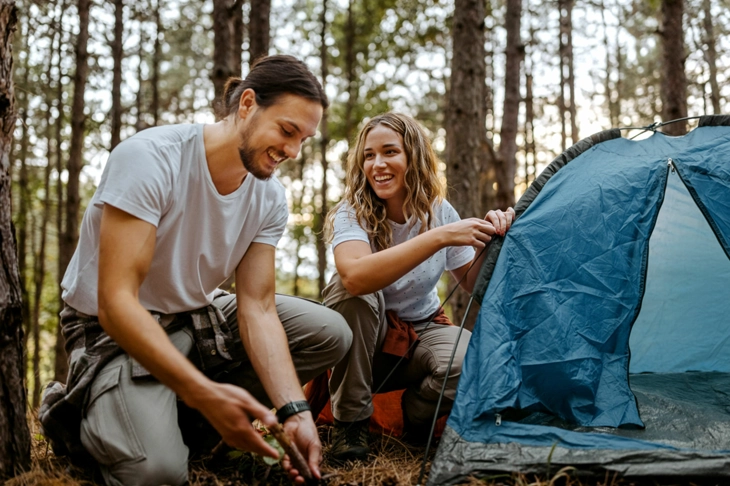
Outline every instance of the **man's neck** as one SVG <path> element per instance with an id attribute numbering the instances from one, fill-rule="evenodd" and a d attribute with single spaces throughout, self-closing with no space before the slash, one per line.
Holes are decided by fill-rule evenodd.
<path id="1" fill-rule="evenodd" d="M 239 188 L 248 173 L 239 160 L 237 132 L 231 121 L 222 120 L 214 124 L 204 125 L 204 143 L 207 165 L 212 180 L 218 192 L 222 195 L 230 194 Z"/>

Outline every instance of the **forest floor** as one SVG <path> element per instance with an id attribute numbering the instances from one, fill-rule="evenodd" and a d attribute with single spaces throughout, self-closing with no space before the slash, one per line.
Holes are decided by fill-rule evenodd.
<path id="1" fill-rule="evenodd" d="M 325 459 L 322 464 L 323 486 L 401 486 L 417 484 L 419 477 L 425 448 L 416 448 L 403 443 L 396 438 L 383 435 L 371 435 L 372 460 L 367 463 L 355 462 L 339 467 L 329 462 L 327 456 L 331 426 L 324 425 L 319 428 L 324 450 Z M 209 457 L 191 461 L 189 480 L 189 485 L 212 486 L 253 486 L 276 485 L 287 486 L 291 484 L 279 464 L 268 465 L 259 457 L 251 454 L 234 451 L 222 459 L 214 460 Z M 6 482 L 6 486 L 85 486 L 97 484 L 99 479 L 70 465 L 65 458 L 55 457 L 47 442 L 40 433 L 38 422 L 31 419 L 33 469 Z M 608 475 L 604 478 L 590 481 L 574 478 L 573 468 L 564 468 L 549 478 L 530 477 L 520 474 L 504 475 L 485 478 L 471 478 L 464 484 L 490 486 L 695 486 L 695 482 L 662 482 L 650 480 L 635 482 Z M 434 454 L 435 447 L 431 447 L 426 473 Z"/>

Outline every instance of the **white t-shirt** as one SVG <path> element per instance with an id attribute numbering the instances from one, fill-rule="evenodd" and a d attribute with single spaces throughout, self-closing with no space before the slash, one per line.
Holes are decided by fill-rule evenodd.
<path id="1" fill-rule="evenodd" d="M 436 286 L 444 271 L 457 269 L 473 260 L 475 252 L 471 246 L 443 248 L 392 284 L 383 289 L 386 309 L 395 311 L 402 320 L 415 321 L 427 318 L 437 310 L 440 304 Z M 347 203 L 341 205 L 334 218 L 333 248 L 346 241 L 363 241 L 369 243 L 374 254 L 377 250 L 369 240 L 367 233 L 356 219 L 355 212 Z M 389 220 L 393 233 L 393 246 L 397 245 L 417 236 L 421 225 L 420 220 L 410 227 L 408 222 L 401 224 Z M 458 213 L 445 199 L 441 205 L 434 205 L 435 227 L 446 225 L 460 220 Z"/>
<path id="2" fill-rule="evenodd" d="M 104 204 L 109 204 L 157 227 L 154 255 L 146 278 L 139 291 L 140 302 L 146 309 L 163 313 L 176 313 L 204 307 L 211 303 L 216 288 L 234 272 L 252 242 L 276 246 L 286 227 L 288 212 L 284 188 L 275 177 L 263 182 L 249 174 L 235 191 L 226 195 L 218 194 L 208 170 L 203 140 L 203 125 L 184 124 L 147 129 L 122 142 L 111 154 L 102 175 L 101 182 L 84 215 L 80 231 L 79 243 L 62 282 L 63 300 L 75 309 L 90 315 L 97 315 L 99 228 Z"/>

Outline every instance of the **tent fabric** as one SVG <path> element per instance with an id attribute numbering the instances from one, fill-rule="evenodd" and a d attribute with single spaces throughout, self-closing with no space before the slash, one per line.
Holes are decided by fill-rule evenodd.
<path id="1" fill-rule="evenodd" d="M 429 479 L 431 485 L 444 482 L 434 473 L 460 461 L 481 470 L 481 450 L 504 451 L 514 447 L 558 449 L 560 457 L 581 457 L 575 464 L 587 464 L 588 456 L 603 464 L 595 450 L 616 450 L 612 470 L 623 470 L 640 449 L 660 462 L 685 453 L 706 466 L 706 472 L 727 460 L 730 446 L 717 450 L 718 444 L 679 449 L 672 439 L 654 437 L 652 427 L 659 427 L 632 388 L 641 375 L 628 376 L 634 351 L 646 358 L 644 371 L 727 371 L 730 331 L 727 308 L 713 309 L 713 301 L 730 301 L 728 259 L 730 255 L 730 128 L 729 117 L 704 117 L 699 128 L 680 138 L 657 133 L 641 142 L 620 138 L 615 129 L 584 140 L 553 161 L 517 204 L 518 218 L 499 248 L 490 248 L 474 294 L 482 303 L 464 363 L 457 397 Z M 661 271 L 668 255 L 686 248 L 671 240 L 679 238 L 714 248 L 713 259 L 688 269 L 695 275 L 692 291 L 681 292 L 686 278 Z M 674 289 L 679 318 L 669 319 L 673 313 L 661 315 L 661 297 L 666 289 Z M 693 208 L 695 224 L 677 225 L 659 213 L 669 213 Z M 682 358 L 679 369 L 660 365 L 659 357 L 668 352 Z M 533 466 L 506 470 L 527 470 L 535 465 L 525 457 L 512 459 L 496 455 L 506 464 L 515 467 L 524 459 Z M 520 422 L 527 417 L 551 417 L 551 425 Z M 702 309 L 692 307 L 693 299 L 704 294 L 704 289 L 711 289 Z M 724 415 L 730 417 L 727 389 L 713 400 L 724 401 Z M 652 337 L 662 333 L 662 346 L 652 346 Z M 635 321 L 637 337 L 644 336 L 628 346 Z M 716 433 L 730 445 L 730 431 Z M 701 336 L 688 347 L 688 332 Z M 626 437 L 605 431 L 620 430 L 634 435 Z M 471 461 L 454 454 L 460 449 Z M 667 248 L 664 258 L 658 248 Z M 672 326 L 661 325 L 670 319 Z"/>
<path id="2" fill-rule="evenodd" d="M 727 325 L 718 327 L 719 322 L 729 323 L 730 310 L 730 261 L 724 252 L 710 226 L 675 171 L 670 171 L 664 202 L 649 244 L 649 255 L 645 291 L 640 313 L 632 328 L 629 344 L 631 354 L 630 373 L 656 372 L 665 373 L 692 371 L 713 371 L 730 372 L 730 338 Z"/>
<path id="3" fill-rule="evenodd" d="M 603 131 L 581 140 L 555 159 L 537 178 L 530 186 L 514 207 L 518 218 L 537 196 L 549 179 L 562 167 L 597 143 L 621 137 L 621 132 L 617 128 Z M 489 247 L 476 281 L 472 295 L 477 302 L 481 302 L 503 244 L 503 237 L 494 237 Z"/>
<path id="4" fill-rule="evenodd" d="M 498 427 L 494 423 L 480 422 L 481 433 L 489 437 L 487 441 L 465 439 L 448 426 L 442 436 L 437 456 L 429 476 L 429 484 L 452 484 L 478 472 L 513 472 L 548 474 L 568 465 L 579 468 L 584 473 L 602 474 L 606 471 L 636 476 L 679 475 L 698 477 L 714 477 L 727 475 L 730 468 L 730 420 L 726 390 L 730 390 L 730 375 L 723 373 L 678 373 L 674 374 L 632 374 L 631 383 L 646 421 L 646 429 L 599 428 L 593 429 L 563 422 L 546 413 L 534 413 L 515 423 L 504 421 Z"/>

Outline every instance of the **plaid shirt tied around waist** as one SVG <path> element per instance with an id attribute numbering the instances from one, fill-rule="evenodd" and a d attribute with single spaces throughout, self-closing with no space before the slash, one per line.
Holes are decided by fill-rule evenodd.
<path id="1" fill-rule="evenodd" d="M 66 342 L 65 346 L 70 365 L 66 384 L 55 381 L 48 384 L 44 391 L 39 416 L 43 433 L 50 442 L 56 455 L 69 455 L 74 462 L 87 462 L 90 458 L 80 441 L 80 423 L 86 412 L 90 387 L 99 372 L 113 359 L 125 352 L 106 333 L 99 323 L 98 317 L 84 314 L 67 305 L 60 314 L 63 335 Z M 219 371 L 233 365 L 246 355 L 240 339 L 233 335 L 224 315 L 219 308 L 211 304 L 203 308 L 177 314 L 164 329 L 170 334 L 187 326 L 191 329 L 195 346 L 190 359 L 206 374 Z M 152 378 L 151 374 L 131 357 L 132 361 L 132 378 Z M 160 313 L 150 312 L 159 321 Z"/>

